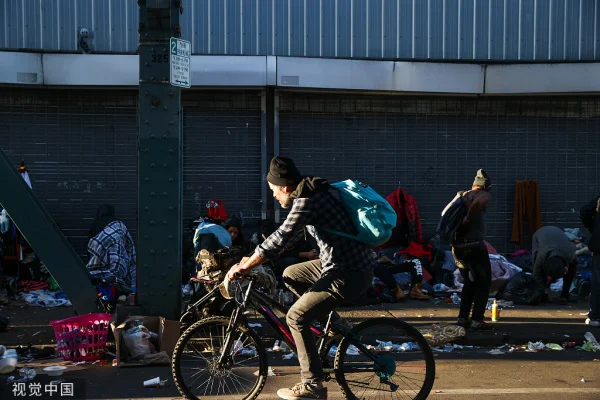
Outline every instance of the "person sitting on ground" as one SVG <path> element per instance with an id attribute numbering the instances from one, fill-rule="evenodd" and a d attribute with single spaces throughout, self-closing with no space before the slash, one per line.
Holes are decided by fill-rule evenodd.
<path id="1" fill-rule="evenodd" d="M 224 247 L 228 247 L 232 246 L 232 238 L 228 231 L 220 223 L 209 218 L 202 218 L 196 229 L 193 240 L 194 248 L 194 254 L 197 255 L 202 250 L 207 250 L 211 252 L 214 252 Z"/>
<path id="2" fill-rule="evenodd" d="M 244 235 L 242 230 L 243 222 L 240 217 L 234 215 L 223 223 L 223 227 L 227 230 L 231 237 L 232 241 L 232 246 L 239 246 L 244 248 L 249 252 L 254 248 L 253 243 L 245 241 Z"/>
<path id="3" fill-rule="evenodd" d="M 318 246 L 313 237 L 309 235 L 306 229 L 302 229 L 295 238 L 291 239 L 276 259 L 271 260 L 273 267 L 273 271 L 277 277 L 281 277 L 285 269 L 290 266 L 305 261 L 315 260 L 319 258 Z M 261 237 L 263 241 L 278 228 L 277 224 L 272 220 L 263 220 L 261 224 Z"/>
<path id="4" fill-rule="evenodd" d="M 115 210 L 113 206 L 105 204 L 99 207 L 95 219 L 89 232 L 88 251 L 90 258 L 86 266 L 93 280 L 115 286 L 118 295 L 131 293 L 131 288 L 136 285 L 136 275 L 137 271 L 136 260 L 136 254 L 133 240 L 124 222 L 117 219 L 115 215 Z"/>
<path id="5" fill-rule="evenodd" d="M 559 301 L 562 304 L 566 304 L 569 299 L 569 290 L 576 273 L 576 247 L 565 234 L 563 230 L 555 226 L 544 226 L 536 231 L 533 236 L 532 244 L 533 262 L 533 277 L 536 281 L 539 287 L 543 289 L 544 293 L 543 301 L 551 301 L 549 294 L 549 284 L 563 277 L 563 286 Z"/>
<path id="6" fill-rule="evenodd" d="M 302 381 L 291 388 L 280 389 L 277 394 L 282 399 L 327 399 L 327 389 L 323 384 L 325 376 L 319 356 L 315 337 L 311 330 L 311 322 L 325 319 L 329 313 L 347 302 L 359 299 L 372 284 L 373 270 L 377 262 L 369 246 L 354 240 L 328 231 L 334 230 L 352 235 L 358 234 L 351 217 L 343 205 L 330 191 L 330 184 L 324 179 L 316 177 L 303 177 L 292 160 L 284 157 L 274 157 L 271 162 L 267 178 L 270 189 L 283 208 L 291 208 L 284 223 L 259 246 L 251 257 L 242 259 L 240 263 L 230 269 L 226 280 L 240 279 L 240 274 L 247 274 L 255 267 L 279 256 L 289 241 L 294 238 L 305 228 L 316 239 L 319 249 L 319 258 L 288 267 L 284 272 L 284 282 L 293 293 L 300 298 L 289 309 L 286 319 L 296 345 Z M 331 317 L 339 324 L 339 315 Z"/>
<path id="7" fill-rule="evenodd" d="M 377 253 L 373 250 L 373 256 L 378 258 L 378 264 L 374 270 L 374 276 L 383 281 L 391 295 L 393 301 L 396 302 L 402 299 L 406 296 L 394 278 L 393 274 L 409 272 L 411 276 L 411 289 L 408 297 L 420 300 L 428 300 L 429 296 L 422 292 L 421 287 L 423 278 L 422 273 L 422 266 L 420 261 L 416 259 L 397 264 L 386 256 L 378 257 Z"/>

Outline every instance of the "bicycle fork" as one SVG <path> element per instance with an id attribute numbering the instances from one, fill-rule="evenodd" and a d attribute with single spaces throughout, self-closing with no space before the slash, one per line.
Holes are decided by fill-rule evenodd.
<path id="1" fill-rule="evenodd" d="M 217 367 L 221 368 L 230 366 L 228 365 L 232 360 L 232 355 L 230 355 L 233 339 L 231 334 L 234 330 L 237 324 L 239 318 L 240 312 L 246 308 L 246 304 L 253 285 L 253 281 L 249 279 L 249 283 L 246 291 L 244 294 L 242 302 L 235 309 L 231 316 L 230 321 L 225 334 L 225 340 L 221 354 L 217 362 Z"/>

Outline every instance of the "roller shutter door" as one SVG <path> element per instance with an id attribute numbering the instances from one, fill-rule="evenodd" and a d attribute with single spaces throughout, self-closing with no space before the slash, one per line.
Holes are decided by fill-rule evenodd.
<path id="1" fill-rule="evenodd" d="M 190 91 L 184 93 L 183 101 L 184 107 L 184 213 L 186 226 L 192 217 L 206 214 L 205 206 L 208 200 L 222 200 L 229 214 L 242 214 L 246 223 L 251 225 L 261 218 L 261 100 L 259 92 L 210 92 Z"/>
<path id="2" fill-rule="evenodd" d="M 137 135 L 136 116 L 137 92 L 128 91 L 17 89 L 5 88 L 0 90 L 0 145 L 17 166 L 23 159 L 28 166 L 34 192 L 79 254 L 85 255 L 88 232 L 99 205 L 106 203 L 115 206 L 118 219 L 123 219 L 134 236 L 137 227 L 136 148 Z"/>
<path id="3" fill-rule="evenodd" d="M 353 178 L 369 184 L 384 196 L 401 186 L 417 199 L 425 235 L 433 233 L 441 210 L 457 191 L 470 188 L 477 169 L 485 167 L 493 182 L 493 198 L 489 208 L 487 223 L 487 239 L 500 251 L 511 251 L 518 247 L 510 242 L 513 216 L 515 180 L 526 178 L 539 181 L 543 224 L 565 227 L 579 227 L 578 209 L 597 194 L 600 170 L 598 160 L 600 140 L 600 97 L 487 98 L 368 96 L 280 93 L 280 154 L 295 158 L 302 173 L 320 175 L 332 181 Z M 531 234 L 526 231 L 524 247 L 529 247 Z"/>

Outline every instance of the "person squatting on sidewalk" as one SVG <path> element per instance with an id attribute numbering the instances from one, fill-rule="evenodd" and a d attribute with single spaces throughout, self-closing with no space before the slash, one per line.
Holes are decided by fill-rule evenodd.
<path id="1" fill-rule="evenodd" d="M 301 382 L 290 388 L 281 389 L 276 393 L 282 399 L 327 399 L 327 389 L 323 384 L 324 374 L 314 336 L 310 329 L 310 323 L 316 320 L 324 320 L 329 313 L 342 305 L 360 298 L 372 284 L 373 269 L 377 263 L 370 247 L 357 241 L 326 231 L 329 229 L 356 235 L 357 231 L 348 212 L 330 191 L 330 185 L 326 180 L 316 177 L 303 177 L 291 159 L 283 157 L 274 157 L 271 162 L 267 180 L 274 196 L 284 208 L 292 207 L 284 223 L 261 244 L 250 258 L 245 258 L 228 272 L 227 279 L 236 279 L 238 273 L 246 274 L 254 267 L 278 256 L 288 243 L 306 227 L 308 233 L 316 239 L 319 250 L 319 258 L 290 266 L 283 273 L 284 284 L 299 298 L 289 310 L 286 319 L 296 345 L 301 371 Z"/>
<path id="2" fill-rule="evenodd" d="M 411 289 L 408 297 L 420 300 L 428 300 L 429 296 L 422 292 L 421 287 L 423 278 L 422 273 L 422 265 L 420 260 L 416 259 L 397 264 L 386 256 L 378 258 L 378 264 L 374 270 L 374 276 L 381 280 L 389 291 L 393 301 L 396 302 L 407 296 L 397 283 L 393 275 L 399 273 L 410 273 L 411 277 Z M 377 252 L 373 251 L 373 256 L 378 257 Z"/>
<path id="3" fill-rule="evenodd" d="M 455 237 L 452 242 L 452 250 L 456 263 L 459 268 L 464 280 L 464 285 L 461 295 L 461 302 L 457 325 L 474 330 L 490 330 L 490 326 L 484 322 L 484 316 L 491 285 L 491 265 L 488 252 L 484 243 L 485 221 L 486 210 L 491 197 L 490 191 L 492 182 L 483 169 L 479 169 L 472 185 L 472 190 L 463 194 L 463 201 L 467 211 L 461 225 L 457 230 Z"/>
<path id="4" fill-rule="evenodd" d="M 576 256 L 576 247 L 564 233 L 563 229 L 553 226 L 544 226 L 535 232 L 532 239 L 533 267 L 533 277 L 540 288 L 544 293 L 542 301 L 552 301 L 549 291 L 549 283 L 558 279 L 563 278 L 563 285 L 562 292 L 559 299 L 559 303 L 563 304 L 567 304 L 569 297 L 569 290 L 572 282 L 576 274 L 577 261 Z"/>
<path id="5" fill-rule="evenodd" d="M 580 209 L 580 217 L 585 228 L 591 232 L 591 237 L 588 243 L 588 248 L 593 252 L 591 282 L 591 291 L 589 299 L 590 310 L 585 323 L 591 326 L 600 327 L 600 196 L 598 196 Z"/>

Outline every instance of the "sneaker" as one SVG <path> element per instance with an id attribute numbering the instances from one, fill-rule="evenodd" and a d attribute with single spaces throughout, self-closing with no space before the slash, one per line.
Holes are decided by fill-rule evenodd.
<path id="1" fill-rule="evenodd" d="M 307 383 L 299 383 L 291 388 L 278 389 L 277 394 L 280 398 L 290 400 L 304 400 L 323 399 L 327 399 L 327 388 L 323 386 L 319 386 Z"/>
<path id="2" fill-rule="evenodd" d="M 422 300 L 428 300 L 429 296 L 426 294 L 422 292 L 421 283 L 419 283 L 414 285 L 411 289 L 409 293 L 409 297 L 413 299 Z"/>
<path id="3" fill-rule="evenodd" d="M 398 286 L 397 285 L 391 293 L 392 298 L 394 302 L 397 302 L 405 297 L 404 291 Z"/>
<path id="4" fill-rule="evenodd" d="M 470 320 L 467 318 L 463 318 L 459 317 L 456 322 L 456 325 L 460 326 L 466 329 L 470 326 Z"/>
<path id="5" fill-rule="evenodd" d="M 600 327 L 600 320 L 587 318 L 585 322 L 586 325 L 589 325 L 595 327 Z"/>
<path id="6" fill-rule="evenodd" d="M 471 324 L 469 329 L 472 331 L 493 331 L 494 329 L 493 327 L 482 320 L 482 321 L 471 320 Z"/>
<path id="7" fill-rule="evenodd" d="M 567 305 L 570 303 L 577 303 L 577 299 L 574 297 L 569 295 L 569 296 L 566 297 L 560 296 L 559 301 L 558 299 L 559 304 L 563 305 Z"/>

